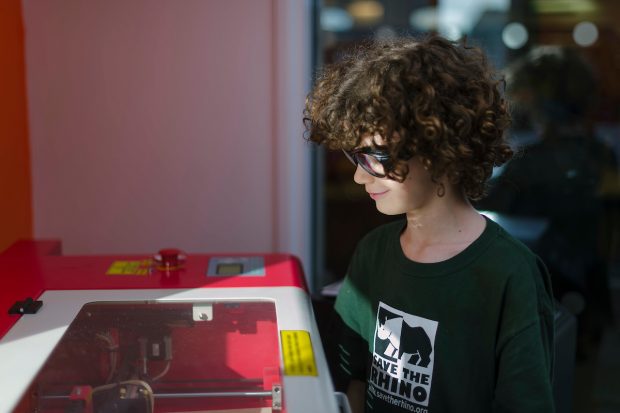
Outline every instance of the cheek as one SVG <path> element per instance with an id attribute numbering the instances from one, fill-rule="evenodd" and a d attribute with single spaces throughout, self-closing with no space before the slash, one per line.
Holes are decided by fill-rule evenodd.
<path id="1" fill-rule="evenodd" d="M 432 180 L 429 172 L 420 165 L 416 164 L 414 167 L 410 167 L 410 171 L 406 179 L 403 183 L 407 188 L 410 192 L 418 194 L 424 194 L 429 193 L 434 191 L 436 184 Z"/>
<path id="2" fill-rule="evenodd" d="M 387 215 L 395 215 L 405 213 L 415 207 L 415 199 L 416 195 L 412 193 L 410 189 L 409 190 L 404 183 L 397 185 L 390 185 L 390 191 L 388 196 L 376 204 L 379 211 Z"/>
<path id="3" fill-rule="evenodd" d="M 393 188 L 394 193 L 398 195 L 399 199 L 407 201 L 405 200 L 415 199 L 419 194 L 423 188 L 420 184 L 419 180 L 412 178 L 408 177 L 401 183 L 394 183 Z"/>
<path id="4" fill-rule="evenodd" d="M 402 184 L 394 188 L 395 201 L 397 202 L 399 209 L 409 210 L 418 208 L 427 203 L 435 194 L 435 186 L 432 181 L 425 176 L 422 177 L 407 178 Z"/>

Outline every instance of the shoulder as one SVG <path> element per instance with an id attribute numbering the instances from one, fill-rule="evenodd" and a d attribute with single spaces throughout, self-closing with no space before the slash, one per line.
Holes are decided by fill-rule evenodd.
<path id="1" fill-rule="evenodd" d="M 397 220 L 375 228 L 368 233 L 358 242 L 348 268 L 347 273 L 335 303 L 335 309 L 347 326 L 365 338 L 366 332 L 371 330 L 374 317 L 369 299 L 372 279 L 378 268 L 389 259 L 394 244 L 398 244 L 398 236 L 405 224 L 405 220 Z"/>
<path id="2" fill-rule="evenodd" d="M 500 225 L 487 217 L 487 229 L 493 238 L 489 246 L 488 254 L 495 256 L 503 261 L 505 265 L 512 265 L 516 266 L 523 265 L 537 265 L 538 257 L 524 244 L 511 235 Z"/>
<path id="3" fill-rule="evenodd" d="M 551 288 L 550 277 L 546 267 L 540 258 L 524 244 L 512 236 L 503 227 L 487 217 L 487 228 L 485 229 L 483 246 L 479 249 L 475 260 L 472 264 L 475 272 L 483 275 L 483 279 L 501 290 L 506 289 L 504 293 L 519 290 L 525 295 L 533 298 L 537 296 L 545 300 L 551 297 Z"/>
<path id="4" fill-rule="evenodd" d="M 353 254 L 350 260 L 347 275 L 351 278 L 362 280 L 366 284 L 368 280 L 367 274 L 375 271 L 375 269 L 391 257 L 394 253 L 395 245 L 398 245 L 398 238 L 400 233 L 404 227 L 406 221 L 402 220 L 398 220 L 374 228 L 358 241 Z"/>
<path id="5" fill-rule="evenodd" d="M 373 261 L 382 257 L 391 252 L 398 243 L 399 236 L 406 224 L 405 219 L 400 219 L 379 226 L 367 233 L 358 243 L 355 249 L 353 260 L 365 259 L 367 265 L 369 264 L 368 260 Z"/>
<path id="6" fill-rule="evenodd" d="M 508 232 L 495 222 L 488 220 L 488 224 L 495 235 L 486 254 L 487 260 L 493 261 L 493 267 L 497 269 L 497 273 L 506 287 L 508 295 L 515 294 L 520 297 L 529 297 L 538 301 L 541 310 L 549 311 L 552 307 L 552 293 L 550 276 L 546 267 L 542 260 L 525 245 L 513 237 Z"/>

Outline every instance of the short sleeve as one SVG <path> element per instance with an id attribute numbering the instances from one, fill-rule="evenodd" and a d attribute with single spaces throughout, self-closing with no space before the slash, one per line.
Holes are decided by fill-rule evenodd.
<path id="1" fill-rule="evenodd" d="M 368 281 L 364 279 L 364 267 L 361 261 L 361 257 L 360 246 L 358 246 L 355 251 L 350 262 L 344 281 L 336 299 L 335 310 L 340 316 L 345 325 L 361 336 L 364 337 L 364 322 L 361 318 L 364 313 L 360 310 L 366 306 L 368 299 L 368 294 L 367 287 Z"/>
<path id="2" fill-rule="evenodd" d="M 366 321 L 362 319 L 365 311 L 361 310 L 366 306 L 368 299 L 368 293 L 364 286 L 364 280 L 363 267 L 360 261 L 359 246 L 351 259 L 346 276 L 335 303 L 335 308 L 340 326 L 337 330 L 337 346 L 338 364 L 334 370 L 334 381 L 337 387 L 344 389 L 352 379 L 366 381 L 366 367 L 368 355 L 368 342 L 364 333 Z"/>
<path id="3" fill-rule="evenodd" d="M 552 378 L 554 333 L 553 318 L 553 304 L 548 271 L 539 259 L 530 264 L 519 266 L 510 280 L 506 288 L 497 351 L 497 375 L 493 412 L 546 413 L 554 412 L 551 382 Z"/>

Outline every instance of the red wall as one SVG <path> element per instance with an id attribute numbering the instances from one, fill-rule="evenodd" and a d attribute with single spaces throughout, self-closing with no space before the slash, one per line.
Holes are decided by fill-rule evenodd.
<path id="1" fill-rule="evenodd" d="M 24 34 L 22 22 L 21 0 L 1 0 L 0 5 L 0 196 L 0 251 L 11 245 L 15 240 L 32 236 L 32 218 L 29 145 L 28 137 L 24 52 Z"/>

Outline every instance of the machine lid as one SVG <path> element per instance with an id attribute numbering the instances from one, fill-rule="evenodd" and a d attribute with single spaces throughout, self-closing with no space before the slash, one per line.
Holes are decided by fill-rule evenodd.
<path id="1" fill-rule="evenodd" d="M 105 413 L 114 412 L 185 412 L 196 411 L 255 412 L 284 411 L 279 342 L 275 303 L 268 300 L 201 300 L 197 301 L 138 301 L 92 302 L 83 306 L 22 398 L 15 411 L 55 412 L 60 411 Z"/>

